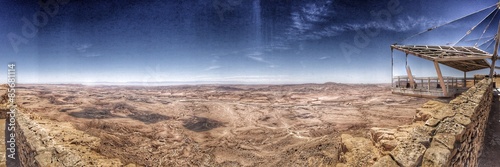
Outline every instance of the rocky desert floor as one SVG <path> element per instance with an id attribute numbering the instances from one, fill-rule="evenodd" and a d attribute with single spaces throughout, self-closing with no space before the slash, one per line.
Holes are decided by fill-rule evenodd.
<path id="1" fill-rule="evenodd" d="M 316 166 L 337 164 L 340 134 L 366 135 L 369 127 L 394 127 L 410 123 L 417 109 L 429 99 L 396 95 L 390 94 L 390 85 L 325 83 L 321 84 L 279 85 L 221 85 L 145 87 L 141 86 L 95 86 L 73 85 L 20 85 L 17 89 L 17 100 L 22 112 L 30 115 L 49 131 L 55 141 L 101 159 L 118 160 L 125 164 L 141 166 Z"/>

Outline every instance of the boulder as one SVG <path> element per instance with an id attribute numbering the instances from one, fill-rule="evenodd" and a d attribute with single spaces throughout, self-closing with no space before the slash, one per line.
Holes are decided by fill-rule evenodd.
<path id="1" fill-rule="evenodd" d="M 372 167 L 399 167 L 399 165 L 390 157 L 392 156 L 387 155 L 383 157 L 378 160 Z"/>
<path id="2" fill-rule="evenodd" d="M 394 150 L 390 152 L 390 154 L 398 164 L 404 167 L 413 167 L 417 166 L 420 162 L 426 150 L 425 146 L 421 144 L 416 142 L 406 141 L 407 142 L 402 142 L 398 144 L 398 145 Z"/>
<path id="3" fill-rule="evenodd" d="M 441 145 L 433 145 L 432 147 L 428 148 L 424 155 L 422 166 L 429 167 L 442 167 L 449 166 L 447 164 L 451 154 L 450 150 L 448 150 L 445 146 Z"/>
<path id="4" fill-rule="evenodd" d="M 342 145 L 341 160 L 344 162 L 343 165 L 352 166 L 370 166 L 374 164 L 377 159 L 381 156 L 377 148 L 373 144 L 371 140 L 365 138 L 359 137 L 353 137 L 347 134 L 341 134 Z"/>

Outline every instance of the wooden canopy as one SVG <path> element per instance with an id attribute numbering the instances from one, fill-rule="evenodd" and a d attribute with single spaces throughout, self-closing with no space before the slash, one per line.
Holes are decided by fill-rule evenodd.
<path id="1" fill-rule="evenodd" d="M 484 59 L 491 59 L 493 55 L 476 47 L 464 46 L 439 46 L 417 45 L 391 45 L 391 48 L 394 49 L 399 50 L 407 54 L 411 54 L 431 61 L 438 62 L 445 65 L 461 71 L 466 72 L 478 70 L 488 68 L 490 68 L 490 64 Z"/>

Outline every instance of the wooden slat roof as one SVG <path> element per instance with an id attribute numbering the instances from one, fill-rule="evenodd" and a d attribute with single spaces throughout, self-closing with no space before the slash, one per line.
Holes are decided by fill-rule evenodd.
<path id="1" fill-rule="evenodd" d="M 489 63 L 484 59 L 491 59 L 493 55 L 476 47 L 462 46 L 439 46 L 417 45 L 391 45 L 391 48 L 402 51 L 408 54 L 410 54 L 432 61 L 437 61 L 440 63 L 456 69 L 462 71 L 466 72 L 488 68 L 490 68 Z"/>

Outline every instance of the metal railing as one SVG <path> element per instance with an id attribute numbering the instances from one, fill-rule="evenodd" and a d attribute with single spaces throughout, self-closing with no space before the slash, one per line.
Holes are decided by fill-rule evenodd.
<path id="1" fill-rule="evenodd" d="M 472 78 L 466 78 L 464 81 L 464 78 L 448 77 L 443 77 L 444 85 L 441 85 L 438 77 L 412 77 L 415 84 L 411 84 L 410 80 L 408 76 L 393 76 L 392 91 L 395 93 L 410 94 L 426 96 L 447 97 L 453 96 L 458 93 L 466 89 L 468 80 Z M 446 90 L 447 94 L 445 95 L 443 91 L 443 86 Z"/>

